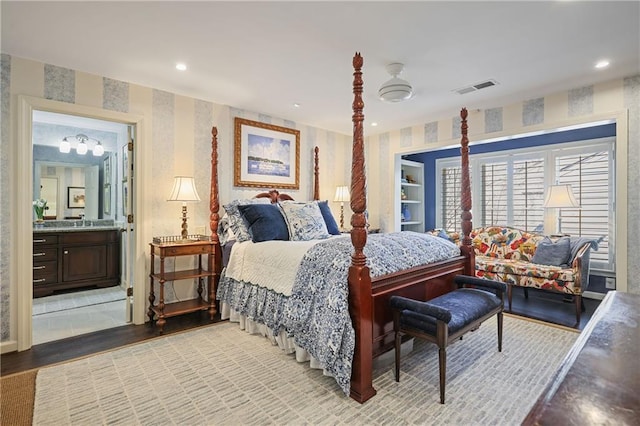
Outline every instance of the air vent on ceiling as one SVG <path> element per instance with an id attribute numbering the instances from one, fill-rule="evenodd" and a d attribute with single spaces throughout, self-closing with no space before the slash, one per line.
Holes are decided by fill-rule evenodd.
<path id="1" fill-rule="evenodd" d="M 461 95 L 464 94 L 472 92 L 489 87 L 499 84 L 495 80 L 491 79 L 486 81 L 475 84 L 457 89 L 455 90 L 454 91 Z"/>

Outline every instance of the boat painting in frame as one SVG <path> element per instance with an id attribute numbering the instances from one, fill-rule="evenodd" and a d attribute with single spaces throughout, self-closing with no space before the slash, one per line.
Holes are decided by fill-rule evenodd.
<path id="1" fill-rule="evenodd" d="M 234 175 L 234 186 L 245 187 L 294 189 L 299 189 L 300 163 L 300 134 L 299 130 L 244 119 L 236 116 L 234 122 L 235 126 Z"/>

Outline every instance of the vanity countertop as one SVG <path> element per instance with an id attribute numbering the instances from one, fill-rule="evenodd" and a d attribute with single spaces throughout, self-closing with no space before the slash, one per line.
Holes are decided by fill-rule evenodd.
<path id="1" fill-rule="evenodd" d="M 34 226 L 33 233 L 43 234 L 44 233 L 57 233 L 80 232 L 105 231 L 114 230 L 123 230 L 122 226 L 115 225 L 111 225 L 105 226 L 98 225 L 94 226 L 79 226 L 75 227 L 71 226 L 57 227 L 53 226 L 36 228 Z"/>

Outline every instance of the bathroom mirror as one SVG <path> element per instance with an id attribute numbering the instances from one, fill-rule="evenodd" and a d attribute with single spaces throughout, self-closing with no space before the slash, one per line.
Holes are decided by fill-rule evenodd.
<path id="1" fill-rule="evenodd" d="M 127 125 L 71 115 L 40 111 L 33 111 L 33 199 L 44 198 L 47 202 L 47 209 L 44 215 L 46 220 L 76 220 L 83 217 L 88 220 L 109 219 L 120 220 L 122 216 L 120 187 L 124 177 L 120 171 L 122 160 L 119 153 L 127 142 Z"/>

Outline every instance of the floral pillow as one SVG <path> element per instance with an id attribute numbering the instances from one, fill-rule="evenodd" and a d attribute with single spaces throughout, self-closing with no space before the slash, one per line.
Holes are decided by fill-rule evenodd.
<path id="1" fill-rule="evenodd" d="M 228 216 L 229 226 L 235 237 L 238 242 L 248 241 L 252 239 L 249 229 L 249 225 L 242 216 L 238 208 L 239 205 L 260 204 L 270 204 L 270 198 L 255 198 L 253 199 L 243 199 L 235 200 L 230 203 L 223 206 L 224 209 Z"/>
<path id="2" fill-rule="evenodd" d="M 282 201 L 280 205 L 285 216 L 291 241 L 304 241 L 316 239 L 324 239 L 329 237 L 326 224 L 317 201 L 306 203 L 301 203 L 290 201 Z"/>

